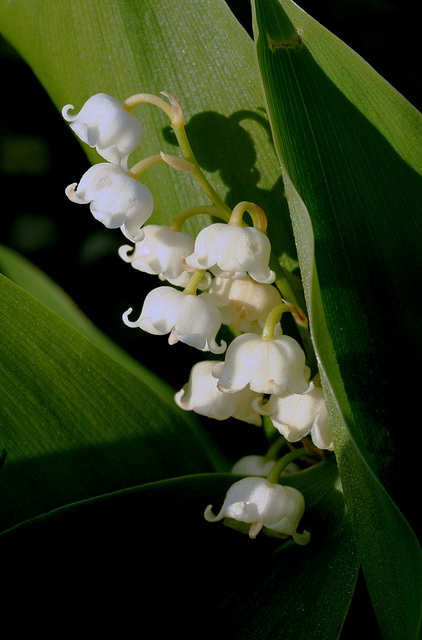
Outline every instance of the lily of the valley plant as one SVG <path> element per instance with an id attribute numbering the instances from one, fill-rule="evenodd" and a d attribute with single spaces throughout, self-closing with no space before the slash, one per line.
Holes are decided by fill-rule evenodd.
<path id="1" fill-rule="evenodd" d="M 309 543 L 310 533 L 296 531 L 306 506 L 301 491 L 278 484 L 284 468 L 295 459 L 306 459 L 305 468 L 323 457 L 322 449 L 333 450 L 324 398 L 316 378 L 310 379 L 311 372 L 304 349 L 295 338 L 284 334 L 281 325 L 282 314 L 289 312 L 302 327 L 307 325 L 304 312 L 286 299 L 274 284 L 277 275 L 269 267 L 271 244 L 266 232 L 268 219 L 259 204 L 241 201 L 230 211 L 209 183 L 192 156 L 186 133 L 182 108 L 176 97 L 167 92 L 161 92 L 167 99 L 143 93 L 132 96 L 121 102 L 110 96 L 99 94 L 90 98 L 76 115 L 70 114 L 73 104 L 63 107 L 63 116 L 82 140 L 95 148 L 109 162 L 93 165 L 78 182 L 66 187 L 66 195 L 77 204 L 89 204 L 93 215 L 108 228 L 119 228 L 134 244 L 121 246 L 118 254 L 136 270 L 158 276 L 164 284 L 152 289 L 145 299 L 138 320 L 130 320 L 132 307 L 123 313 L 125 325 L 156 335 L 168 335 L 169 346 L 181 341 L 201 351 L 221 356 L 225 359 L 200 361 L 193 367 L 189 381 L 174 395 L 177 406 L 217 420 L 225 420 L 231 417 L 260 426 L 265 415 L 291 450 L 272 466 L 265 479 L 253 476 L 235 483 L 229 492 L 218 516 L 212 516 L 211 505 L 204 510 L 208 522 L 222 521 L 254 538 L 261 530 L 268 535 L 284 538 L 290 536 L 301 545 Z M 141 173 L 159 163 L 166 163 L 176 170 L 192 173 L 210 200 L 209 206 L 192 206 L 180 212 L 169 226 L 147 225 L 153 210 L 153 195 L 140 181 Z M 139 145 L 142 129 L 130 111 L 138 104 L 151 104 L 161 109 L 169 118 L 182 152 L 181 157 L 161 153 L 145 158 L 130 168 L 126 166 L 128 155 Z M 182 230 L 187 218 L 206 212 L 221 220 L 202 229 L 195 239 Z M 239 334 L 228 345 L 216 337 L 224 322 Z M 183 149 L 190 149 L 189 161 L 183 156 Z M 292 444 L 301 440 L 304 446 L 296 447 Z M 252 224 L 246 223 L 248 213 Z"/>
<path id="2" fill-rule="evenodd" d="M 414 640 L 421 621 L 422 558 L 413 527 L 417 473 L 417 426 L 403 411 L 419 400 L 409 384 L 409 353 L 417 364 L 420 314 L 415 276 L 420 269 L 421 115 L 353 51 L 290 0 L 252 0 L 252 39 L 223 0 L 186 0 L 182 5 L 164 0 L 74 0 L 16 0 L 0 5 L 1 28 L 38 77 L 64 118 L 57 119 L 63 135 L 76 135 L 92 166 L 66 177 L 59 162 L 62 196 L 51 200 L 68 234 L 78 238 L 81 224 L 111 247 L 112 278 L 101 272 L 107 318 L 116 318 L 118 331 L 141 355 L 133 358 L 84 317 L 55 285 L 5 246 L 0 250 L 0 349 L 1 399 L 0 484 L 3 558 L 14 560 L 13 543 L 40 560 L 41 569 L 5 572 L 5 585 L 18 578 L 18 602 L 59 601 L 73 571 L 95 622 L 110 638 L 109 619 L 116 613 L 119 639 L 141 633 L 140 620 L 154 621 L 156 636 L 180 631 L 186 638 L 233 640 L 337 640 L 355 622 L 363 628 L 368 623 L 354 614 L 362 595 L 384 640 Z M 39 576 L 49 567 L 49 596 L 38 588 Z M 90 300 L 101 298 L 96 283 L 89 288 Z M 105 599 L 112 605 L 99 621 Z M 71 244 L 76 260 L 84 248 Z"/>

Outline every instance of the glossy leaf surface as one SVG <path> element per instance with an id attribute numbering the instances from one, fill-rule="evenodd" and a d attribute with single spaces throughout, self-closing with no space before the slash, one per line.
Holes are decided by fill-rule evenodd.
<path id="1" fill-rule="evenodd" d="M 339 467 L 365 573 L 385 637 L 409 638 L 416 635 L 420 617 L 420 550 L 414 535 L 393 500 L 414 525 L 414 478 L 408 456 L 412 425 L 403 432 L 403 397 L 409 411 L 417 412 L 417 398 L 410 399 L 407 372 L 409 353 L 421 355 L 420 335 L 415 332 L 421 307 L 414 295 L 414 283 L 408 274 L 421 274 L 421 228 L 420 205 L 422 189 L 420 170 L 422 120 L 420 114 L 356 54 L 289 0 L 258 0 L 254 3 L 256 47 L 275 143 L 284 171 L 286 191 L 292 216 L 315 345 L 332 399 L 332 414 Z"/>

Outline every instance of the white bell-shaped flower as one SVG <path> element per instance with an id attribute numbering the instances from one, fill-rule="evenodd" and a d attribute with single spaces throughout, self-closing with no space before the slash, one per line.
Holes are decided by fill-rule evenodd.
<path id="1" fill-rule="evenodd" d="M 201 295 L 190 295 L 169 286 L 162 286 L 154 289 L 146 296 L 140 316 L 135 322 L 129 321 L 128 317 L 132 311 L 131 307 L 124 313 L 123 320 L 128 327 L 138 327 L 145 331 L 154 335 L 162 335 L 169 334 L 169 343 L 174 344 L 179 340 L 202 351 L 210 351 L 217 354 L 222 353 L 226 348 L 226 344 L 223 340 L 219 346 L 216 342 L 216 336 L 221 324 L 221 315 L 218 309 L 210 301 L 203 299 Z"/>
<path id="2" fill-rule="evenodd" d="M 66 194 L 71 201 L 80 204 L 90 204 L 90 209 L 94 217 L 101 222 L 108 228 L 112 229 L 120 227 L 124 235 L 133 242 L 140 241 L 143 237 L 144 233 L 141 227 L 149 218 L 153 212 L 154 204 L 153 196 L 147 187 L 125 172 L 119 166 L 107 163 L 100 163 L 91 167 L 82 177 L 79 184 L 73 183 L 66 188 Z"/>
<path id="3" fill-rule="evenodd" d="M 192 274 L 184 269 L 182 259 L 193 250 L 194 242 L 193 237 L 184 232 L 171 230 L 168 226 L 151 224 L 143 228 L 144 238 L 133 247 L 129 245 L 124 245 L 119 248 L 119 255 L 126 262 L 130 263 L 132 267 L 145 273 L 158 276 L 161 280 L 165 280 L 175 286 L 186 287 Z M 211 275 L 207 272 L 199 285 L 200 289 L 208 288 L 211 282 Z"/>
<path id="4" fill-rule="evenodd" d="M 233 466 L 231 470 L 231 474 L 250 476 L 262 476 L 266 478 L 276 463 L 276 460 L 265 457 L 267 456 L 253 455 L 248 455 L 239 459 Z M 281 476 L 289 475 L 300 471 L 298 465 L 291 461 L 282 471 Z"/>
<path id="5" fill-rule="evenodd" d="M 243 278 L 247 273 L 257 282 L 269 284 L 275 281 L 275 273 L 269 269 L 268 265 L 271 251 L 271 246 L 268 237 L 261 231 L 252 227 L 245 227 L 223 223 L 214 223 L 201 230 L 196 239 L 194 252 L 186 258 L 186 263 L 191 267 L 197 269 L 210 269 L 215 276 L 230 278 Z"/>
<path id="6" fill-rule="evenodd" d="M 266 403 L 260 400 L 254 401 L 254 407 L 259 414 L 269 416 L 272 423 L 289 442 L 296 442 L 310 434 L 313 442 L 318 448 L 333 450 L 333 446 L 328 419 L 328 414 L 322 390 L 320 387 L 316 387 L 311 381 L 309 387 L 303 394 L 292 393 L 288 391 L 280 395 L 272 395 Z"/>
<path id="7" fill-rule="evenodd" d="M 301 492 L 292 487 L 271 483 L 267 479 L 256 477 L 247 477 L 233 484 L 228 491 L 222 507 L 217 516 L 212 513 L 212 504 L 206 508 L 204 516 L 207 521 L 212 522 L 224 520 L 224 524 L 248 534 L 250 538 L 255 538 L 261 529 L 269 536 L 283 538 L 291 535 L 297 544 L 304 545 L 309 542 L 310 536 L 309 532 L 297 533 L 297 527 L 305 509 L 305 501 Z"/>
<path id="8" fill-rule="evenodd" d="M 144 131 L 140 120 L 124 107 L 120 101 L 104 93 L 100 93 L 89 98 L 78 114 L 70 115 L 68 111 L 74 109 L 73 104 L 66 105 L 62 110 L 62 114 L 65 120 L 69 122 L 72 129 L 80 139 L 91 147 L 96 149 L 99 154 L 108 161 L 127 169 L 127 160 L 129 155 L 140 143 Z"/>
<path id="9" fill-rule="evenodd" d="M 260 333 L 267 317 L 271 310 L 282 303 L 282 299 L 278 289 L 269 284 L 258 283 L 249 276 L 239 279 L 214 278 L 207 295 L 211 301 L 219 307 L 222 314 L 223 323 L 244 332 L 255 333 Z"/>
<path id="10" fill-rule="evenodd" d="M 252 402 L 262 397 L 247 388 L 235 394 L 226 394 L 218 390 L 216 378 L 211 373 L 218 361 L 208 360 L 196 363 L 192 368 L 188 382 L 175 394 L 174 398 L 177 405 L 184 410 L 192 410 L 201 415 L 218 420 L 225 420 L 232 417 L 242 421 L 260 426 L 262 422 L 261 418 L 252 407 Z"/>
<path id="11" fill-rule="evenodd" d="M 227 350 L 225 362 L 215 366 L 213 373 L 219 379 L 218 388 L 225 392 L 236 392 L 246 387 L 258 393 L 267 394 L 281 394 L 288 390 L 295 393 L 304 393 L 309 387 L 309 368 L 305 364 L 305 355 L 298 342 L 291 337 L 277 332 L 277 337 L 270 340 L 265 340 L 260 336 L 250 333 L 242 334 L 234 339 Z"/>

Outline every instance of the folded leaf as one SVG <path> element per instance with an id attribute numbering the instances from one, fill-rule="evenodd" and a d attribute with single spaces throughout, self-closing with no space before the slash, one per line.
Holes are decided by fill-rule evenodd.
<path id="1" fill-rule="evenodd" d="M 417 361 L 421 354 L 421 336 L 415 331 L 422 306 L 415 296 L 415 279 L 421 271 L 421 228 L 420 203 L 422 194 L 421 161 L 422 115 L 349 48 L 289 0 L 255 0 L 254 21 L 257 55 L 276 146 L 282 165 L 296 239 L 314 343 L 331 397 L 334 438 L 343 486 L 365 574 L 384 637 L 414 638 L 419 627 L 421 594 L 421 552 L 415 536 L 393 501 L 415 526 L 414 493 L 416 468 L 409 458 L 409 441 L 416 436 L 415 425 L 404 423 L 403 401 L 411 414 L 418 415 L 418 401 L 409 386 L 409 352 Z"/>

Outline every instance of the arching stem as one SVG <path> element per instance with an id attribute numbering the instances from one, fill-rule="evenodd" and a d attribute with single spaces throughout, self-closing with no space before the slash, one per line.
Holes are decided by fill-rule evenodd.
<path id="1" fill-rule="evenodd" d="M 184 166 L 173 167 L 189 171 L 199 184 L 202 189 L 211 200 L 216 207 L 220 209 L 226 222 L 230 219 L 231 210 L 221 198 L 209 182 L 199 165 L 193 152 L 186 133 L 184 117 L 182 108 L 179 102 L 172 94 L 164 91 L 160 93 L 168 98 L 169 103 L 155 95 L 142 93 L 131 96 L 122 102 L 123 107 L 130 111 L 137 105 L 142 104 L 151 104 L 161 109 L 169 118 L 174 132 L 185 162 Z M 166 158 L 166 154 L 163 154 L 163 160 L 172 166 L 174 166 L 171 161 L 167 162 Z M 175 157 L 173 156 L 167 156 L 167 160 Z"/>
<path id="2" fill-rule="evenodd" d="M 206 272 L 206 269 L 202 270 L 198 270 L 193 273 L 188 283 L 183 292 L 188 295 L 196 295 L 197 290 L 200 283 L 203 277 Z"/>
<path id="3" fill-rule="evenodd" d="M 278 484 L 280 476 L 284 469 L 293 461 L 308 454 L 306 450 L 303 446 L 303 448 L 293 450 L 279 459 L 271 470 L 267 477 L 268 481 L 274 484 Z"/>
<path id="4" fill-rule="evenodd" d="M 265 213 L 262 208 L 255 204 L 247 201 L 242 201 L 235 206 L 230 217 L 229 224 L 239 226 L 243 226 L 243 216 L 245 212 L 249 213 L 252 219 L 253 225 L 255 228 L 265 233 L 267 228 L 267 219 Z"/>
<path id="5" fill-rule="evenodd" d="M 287 311 L 291 311 L 290 305 L 284 302 L 283 303 L 274 308 L 268 315 L 265 322 L 262 333 L 262 340 L 270 340 L 274 339 L 276 326 L 280 321 L 283 313 Z"/>
<path id="6" fill-rule="evenodd" d="M 139 177 L 144 171 L 150 167 L 160 163 L 164 162 L 160 154 L 156 154 L 143 159 L 130 168 L 128 172 L 131 175 L 135 178 L 139 178 Z"/>
<path id="7" fill-rule="evenodd" d="M 189 207 L 181 211 L 173 220 L 169 226 L 173 231 L 181 231 L 182 227 L 186 220 L 193 216 L 198 215 L 207 215 L 215 217 L 226 220 L 226 216 L 223 214 L 219 208 L 213 205 L 198 205 Z"/>

